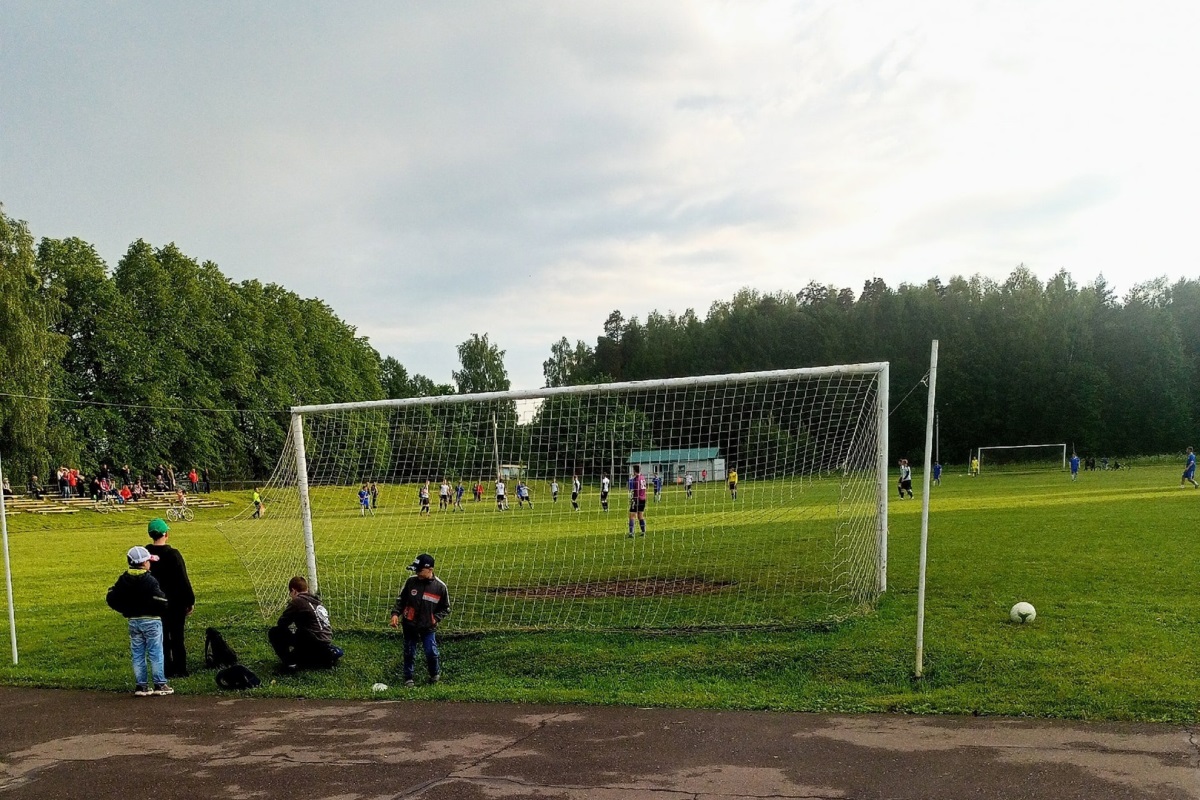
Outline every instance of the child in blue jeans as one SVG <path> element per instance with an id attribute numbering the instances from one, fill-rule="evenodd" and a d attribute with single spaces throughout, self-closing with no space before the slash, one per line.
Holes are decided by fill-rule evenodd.
<path id="1" fill-rule="evenodd" d="M 174 691 L 166 682 L 164 666 L 162 614 L 167 610 L 168 601 L 157 580 L 149 571 L 150 563 L 159 559 L 144 547 L 134 546 L 127 553 L 128 568 L 107 592 L 106 603 L 127 618 L 137 696 L 170 695 Z M 152 690 L 148 680 L 147 657 L 150 663 L 149 676 L 153 683 Z"/>

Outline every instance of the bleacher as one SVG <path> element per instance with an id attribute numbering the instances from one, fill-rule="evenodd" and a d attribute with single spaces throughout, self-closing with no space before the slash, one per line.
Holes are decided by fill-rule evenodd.
<path id="1" fill-rule="evenodd" d="M 5 511 L 8 516 L 20 513 L 51 514 L 73 514 L 82 509 L 94 510 L 97 504 L 89 497 L 74 497 L 67 499 L 47 494 L 40 500 L 22 495 L 17 495 L 5 498 Z M 108 510 L 117 511 L 141 509 L 165 510 L 174 504 L 174 493 L 167 491 L 150 491 L 140 501 L 110 506 Z M 202 495 L 189 495 L 187 501 L 189 507 L 195 510 L 227 507 L 229 503 L 209 498 Z"/>

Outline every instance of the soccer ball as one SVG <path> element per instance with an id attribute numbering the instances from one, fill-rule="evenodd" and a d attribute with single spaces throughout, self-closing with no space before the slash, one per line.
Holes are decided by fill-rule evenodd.
<path id="1" fill-rule="evenodd" d="M 1036 611 L 1033 605 L 1027 602 L 1019 602 L 1014 605 L 1010 611 L 1010 618 L 1013 623 L 1022 624 L 1032 623 L 1036 618 Z"/>
<path id="2" fill-rule="evenodd" d="M 376 683 L 371 686 L 373 692 L 383 692 L 388 690 L 388 685 L 381 683 Z"/>

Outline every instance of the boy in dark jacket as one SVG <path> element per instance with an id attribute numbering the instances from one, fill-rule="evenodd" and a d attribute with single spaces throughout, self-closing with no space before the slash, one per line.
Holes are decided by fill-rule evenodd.
<path id="1" fill-rule="evenodd" d="M 332 668 L 344 653 L 332 644 L 332 630 L 328 611 L 321 603 L 319 597 L 310 593 L 307 579 L 297 575 L 288 582 L 290 599 L 288 605 L 274 627 L 268 630 L 268 639 L 286 669 L 315 668 Z"/>
<path id="2" fill-rule="evenodd" d="M 440 679 L 440 664 L 435 632 L 436 627 L 450 612 L 447 585 L 433 575 L 434 559 L 430 554 L 420 554 L 407 569 L 416 573 L 406 581 L 397 598 L 392 611 L 390 626 L 394 628 L 401 624 L 404 637 L 403 662 L 405 687 L 413 687 L 415 654 L 418 644 L 423 645 L 430 682 L 437 683 Z"/>
<path id="3" fill-rule="evenodd" d="M 168 606 L 163 615 L 163 638 L 166 678 L 184 677 L 188 675 L 185 639 L 185 626 L 187 617 L 193 612 L 195 596 L 182 555 L 169 544 L 169 528 L 163 519 L 153 519 L 148 526 L 149 536 L 153 542 L 146 549 L 158 559 L 152 561 L 151 572 L 168 598 Z"/>
<path id="4" fill-rule="evenodd" d="M 106 603 L 127 618 L 137 696 L 172 695 L 174 690 L 167 684 L 164 671 L 162 615 L 167 610 L 167 599 L 158 582 L 149 572 L 151 562 L 157 560 L 145 547 L 135 546 L 127 552 L 128 570 L 120 575 L 114 585 L 107 592 Z M 153 690 L 148 687 L 146 657 L 150 660 L 150 676 L 153 681 Z"/>

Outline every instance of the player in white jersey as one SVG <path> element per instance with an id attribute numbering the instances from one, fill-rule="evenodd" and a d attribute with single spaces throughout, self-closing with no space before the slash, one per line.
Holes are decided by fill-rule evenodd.
<path id="1" fill-rule="evenodd" d="M 581 482 L 580 477 L 577 472 L 573 477 L 571 501 L 572 501 L 573 510 L 579 511 L 578 501 L 581 491 Z"/>
<path id="2" fill-rule="evenodd" d="M 607 513 L 609 509 L 608 501 L 608 497 L 610 489 L 610 479 L 606 472 L 604 473 L 601 482 L 601 500 L 602 510 Z"/>

